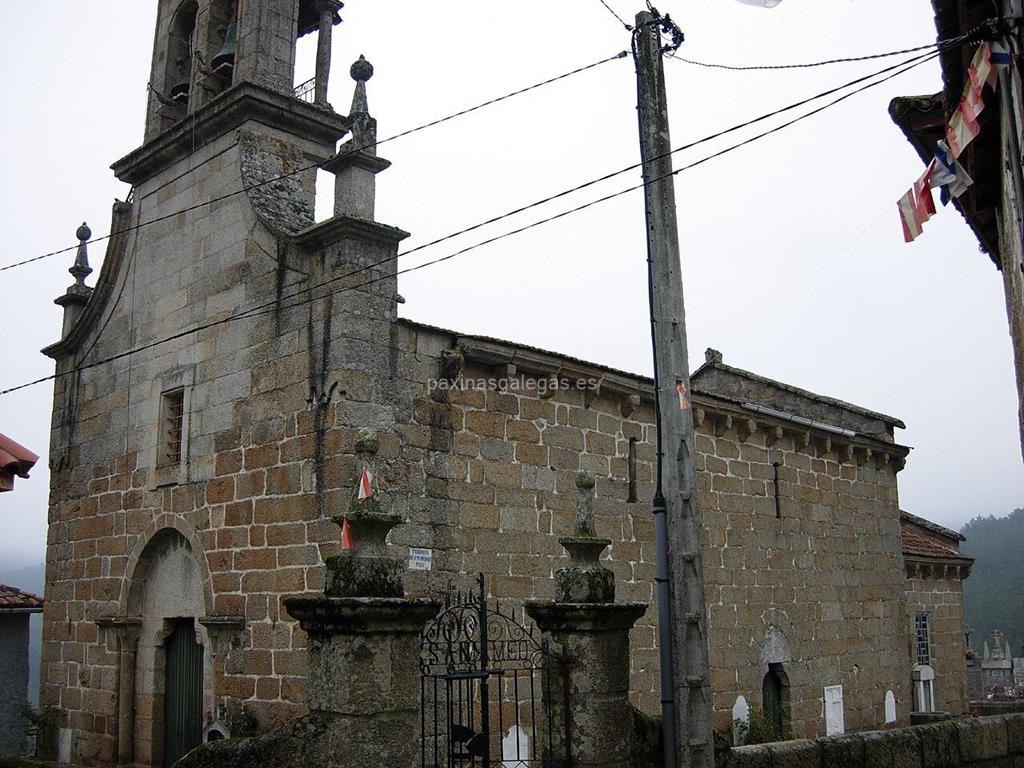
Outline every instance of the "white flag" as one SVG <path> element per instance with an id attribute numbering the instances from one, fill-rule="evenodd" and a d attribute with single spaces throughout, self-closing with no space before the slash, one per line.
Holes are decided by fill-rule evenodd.
<path id="1" fill-rule="evenodd" d="M 775 8 L 782 0 L 736 0 L 739 2 L 750 5 L 767 8 Z"/>

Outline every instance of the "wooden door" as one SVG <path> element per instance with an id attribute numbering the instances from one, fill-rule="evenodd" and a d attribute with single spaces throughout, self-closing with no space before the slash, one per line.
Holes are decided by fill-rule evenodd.
<path id="1" fill-rule="evenodd" d="M 164 753 L 163 766 L 167 768 L 202 742 L 202 701 L 203 647 L 196 642 L 194 619 L 175 620 L 175 627 L 167 642 L 166 654 L 164 713 Z"/>

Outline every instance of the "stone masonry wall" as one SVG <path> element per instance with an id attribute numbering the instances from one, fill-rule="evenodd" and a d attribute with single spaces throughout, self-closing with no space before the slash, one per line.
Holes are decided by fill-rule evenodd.
<path id="1" fill-rule="evenodd" d="M 919 614 L 927 614 L 929 618 L 931 661 L 936 676 L 933 685 L 934 707 L 936 711 L 947 711 L 954 717 L 967 712 L 967 670 L 965 656 L 964 615 L 962 582 L 957 578 L 917 578 L 907 579 L 908 635 L 911 639 L 910 650 L 910 664 L 916 664 L 916 649 L 914 643 L 914 617 Z"/>
<path id="2" fill-rule="evenodd" d="M 846 768 L 1017 768 L 1024 764 L 1024 713 L 971 719 L 964 719 L 914 727 L 862 733 L 830 738 L 736 748 L 716 756 L 716 764 L 721 768 L 832 768 L 837 765 Z"/>
<path id="3" fill-rule="evenodd" d="M 338 529 L 325 516 L 344 508 L 358 473 L 352 445 L 360 427 L 379 431 L 378 490 L 411 524 L 395 531 L 396 544 L 434 549 L 434 571 L 408 574 L 408 593 L 438 595 L 450 576 L 464 583 L 476 572 L 486 573 L 492 596 L 515 600 L 553 597 L 552 573 L 566 562 L 556 539 L 572 530 L 576 474 L 581 468 L 596 472 L 597 531 L 613 539 L 607 565 L 616 572 L 619 600 L 641 600 L 652 606 L 632 633 L 631 688 L 635 704 L 652 713 L 658 709 L 653 533 L 648 501 L 652 495 L 653 430 L 651 408 L 645 401 L 624 417 L 621 397 L 597 396 L 588 404 L 581 389 L 560 390 L 552 397 L 488 390 L 451 391 L 447 403 L 427 390 L 453 337 L 418 326 L 389 323 L 383 296 L 369 293 L 342 302 L 318 304 L 299 318 L 293 309 L 252 328 L 239 327 L 197 343 L 197 349 L 238 348 L 230 356 L 210 362 L 230 386 L 213 402 L 202 394 L 223 381 L 195 373 L 192 425 L 224 410 L 217 429 L 194 426 L 192 439 L 210 440 L 185 482 L 153 488 L 145 450 L 76 464 L 56 486 L 50 536 L 44 674 L 46 700 L 65 709 L 83 760 L 109 761 L 115 737 L 115 654 L 111 633 L 97 631 L 96 618 L 124 611 L 143 547 L 161 527 L 174 526 L 189 541 L 205 577 L 209 616 L 244 616 L 245 628 L 213 662 L 207 700 L 232 712 L 243 702 L 267 725 L 303 712 L 305 636 L 281 608 L 284 596 L 321 591 L 324 559 L 338 548 Z M 906 625 L 894 467 L 817 455 L 798 435 L 785 434 L 769 448 L 765 432 L 721 431 L 709 415 L 697 432 L 716 728 L 727 728 L 737 695 L 757 704 L 768 661 L 781 661 L 790 681 L 791 728 L 798 737 L 822 734 L 822 686 L 843 684 L 848 728 L 880 725 L 885 689 L 895 690 L 902 720 L 907 718 L 909 669 L 905 654 L 892 652 Z M 326 383 L 337 383 L 336 396 L 327 406 L 308 405 L 312 359 L 327 346 Z M 119 375 L 86 383 L 116 421 Z M 637 503 L 627 503 L 629 438 L 636 439 Z M 491 378 L 496 371 L 471 363 L 461 372 L 464 379 Z M 775 516 L 772 462 L 778 462 L 781 518 Z M 141 699 L 144 711 L 158 703 Z"/>

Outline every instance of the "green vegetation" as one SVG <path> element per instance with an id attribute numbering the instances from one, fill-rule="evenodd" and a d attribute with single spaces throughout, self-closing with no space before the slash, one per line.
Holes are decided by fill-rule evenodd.
<path id="1" fill-rule="evenodd" d="M 736 743 L 740 745 L 750 745 L 792 740 L 794 737 L 788 725 L 788 712 L 784 710 L 782 718 L 783 723 L 782 732 L 777 729 L 776 725 L 760 706 L 751 703 L 749 711 L 749 724 L 741 720 L 734 720 L 733 727 L 736 738 Z"/>
<path id="2" fill-rule="evenodd" d="M 977 517 L 964 526 L 960 532 L 968 539 L 961 545 L 961 551 L 975 559 L 971 574 L 964 584 L 965 622 L 971 633 L 971 644 L 980 658 L 984 641 L 991 640 L 993 629 L 1000 629 L 1009 641 L 1014 655 L 1019 655 L 1024 638 L 1024 556 L 1024 509 L 1017 509 L 1007 517 Z"/>

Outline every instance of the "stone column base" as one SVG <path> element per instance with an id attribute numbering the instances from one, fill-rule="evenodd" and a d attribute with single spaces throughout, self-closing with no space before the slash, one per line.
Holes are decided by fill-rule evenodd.
<path id="1" fill-rule="evenodd" d="M 531 601 L 526 603 L 526 613 L 562 648 L 563 660 L 552 672 L 563 677 L 569 714 L 569 745 L 573 764 L 590 768 L 629 768 L 633 744 L 633 710 L 629 702 L 629 631 L 647 609 L 644 603 L 562 603 L 547 601 Z"/>

